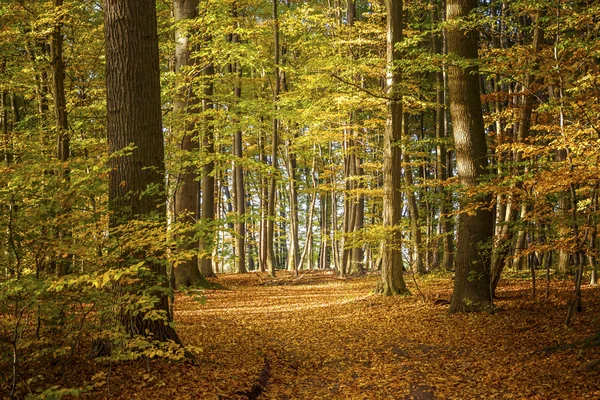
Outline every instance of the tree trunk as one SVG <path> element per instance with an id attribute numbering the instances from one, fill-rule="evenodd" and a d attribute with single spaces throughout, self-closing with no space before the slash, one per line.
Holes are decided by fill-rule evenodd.
<path id="1" fill-rule="evenodd" d="M 107 129 L 109 154 L 113 155 L 133 143 L 135 147 L 131 154 L 109 157 L 109 193 L 110 227 L 115 228 L 134 222 L 142 221 L 153 224 L 160 232 L 166 234 L 166 210 L 164 150 L 161 109 L 158 42 L 155 0 L 140 0 L 133 2 L 122 0 L 108 0 L 104 2 L 105 20 L 107 109 Z M 132 334 L 151 335 L 153 340 L 181 342 L 171 324 L 164 323 L 172 320 L 167 293 L 161 291 L 154 294 L 159 300 L 154 307 L 166 313 L 167 321 L 144 318 L 145 312 L 134 315 L 124 312 L 122 320 L 126 329 Z M 159 284 L 166 287 L 166 264 L 160 261 L 161 253 L 150 255 L 145 247 L 158 246 L 155 242 L 145 246 L 136 248 L 122 264 L 130 263 L 132 259 L 143 260 L 155 275 L 148 286 Z"/>
<path id="2" fill-rule="evenodd" d="M 438 70 L 435 75 L 436 99 L 435 121 L 436 149 L 436 177 L 438 181 L 443 182 L 448 178 L 447 163 L 447 153 L 445 141 L 447 136 L 446 128 L 446 104 L 444 70 Z M 451 195 L 442 183 L 437 187 L 437 191 L 441 194 L 440 199 L 439 213 L 440 217 L 442 248 L 443 252 L 441 268 L 445 270 L 452 270 L 454 259 L 454 249 L 453 230 L 451 224 L 451 217 L 447 216 L 451 202 Z M 433 34 L 432 40 L 433 54 L 443 54 L 441 35 L 437 34 Z M 432 14 L 432 22 L 437 23 L 439 19 L 437 7 L 434 7 Z"/>
<path id="3" fill-rule="evenodd" d="M 268 270 L 267 261 L 268 229 L 267 230 L 268 222 L 269 186 L 268 178 L 263 174 L 260 185 L 260 220 L 259 261 L 260 271 L 264 272 Z M 265 138 L 262 133 L 259 133 L 259 142 L 260 162 L 266 166 L 267 166 L 267 160 L 265 148 Z"/>
<path id="4" fill-rule="evenodd" d="M 474 199 L 463 196 L 460 202 L 460 208 L 456 254 L 454 289 L 449 312 L 475 311 L 489 308 L 491 304 L 490 277 L 490 252 L 488 248 L 491 244 L 493 233 L 493 223 L 491 211 L 475 205 L 475 200 L 489 204 L 489 196 Z M 476 187 L 480 178 L 485 174 L 487 166 L 487 150 L 481 105 L 478 71 L 474 66 L 464 68 L 454 65 L 448 68 L 449 76 L 450 108 L 452 120 L 458 175 L 460 182 L 465 189 Z M 473 30 L 466 31 L 455 25 L 460 19 L 465 18 L 477 7 L 477 0 L 447 0 L 447 19 L 450 24 L 447 31 L 448 53 L 472 62 L 477 60 L 478 43 L 477 32 Z"/>
<path id="5" fill-rule="evenodd" d="M 385 295 L 404 295 L 409 293 L 403 278 L 403 265 L 401 245 L 402 237 L 399 224 L 401 219 L 402 205 L 401 189 L 402 173 L 401 159 L 402 119 L 403 115 L 402 98 L 399 86 L 401 78 L 401 72 L 395 64 L 401 57 L 395 46 L 402 41 L 402 0 L 386 0 L 387 20 L 387 94 L 389 99 L 387 103 L 387 119 L 383 140 L 383 226 L 386 231 L 382 244 L 382 278 L 380 291 Z"/>
<path id="6" fill-rule="evenodd" d="M 332 247 L 330 243 L 330 234 L 331 208 L 331 198 L 326 190 L 321 190 L 319 195 L 320 217 L 320 241 L 319 264 L 319 269 L 327 269 L 330 267 L 331 259 L 331 251 Z M 324 169 L 325 166 L 323 156 L 320 147 L 321 158 Z"/>
<path id="7" fill-rule="evenodd" d="M 296 156 L 290 148 L 290 144 L 288 140 L 287 147 L 287 165 L 288 183 L 289 199 L 290 219 L 289 217 L 290 227 L 289 234 L 290 246 L 287 269 L 290 271 L 294 271 L 297 275 L 298 271 L 300 254 L 299 249 L 298 224 L 298 194 L 296 178 Z"/>
<path id="8" fill-rule="evenodd" d="M 267 268 L 271 276 L 275 276 L 274 233 L 275 212 L 277 187 L 276 184 L 276 178 L 278 167 L 278 162 L 279 120 L 275 114 L 272 121 L 271 160 L 272 169 L 269 181 L 268 212 L 267 230 L 266 237 L 267 241 L 266 256 L 266 262 Z M 276 113 L 280 87 L 280 79 L 279 64 L 280 60 L 279 53 L 280 52 L 279 39 L 278 0 L 272 0 L 272 6 L 274 29 L 274 61 L 275 65 L 274 72 L 274 81 L 273 96 L 274 110 Z"/>
<path id="9" fill-rule="evenodd" d="M 9 107 L 8 94 L 6 91 L 2 91 L 1 96 L 1 108 L 0 110 L 1 114 L 3 137 L 3 155 L 2 160 L 5 164 L 7 166 L 12 163 L 12 130 L 8 118 L 9 112 L 8 114 Z"/>
<path id="10" fill-rule="evenodd" d="M 246 262 L 246 229 L 245 216 L 246 212 L 245 208 L 246 198 L 244 182 L 244 173 L 242 165 L 243 150 L 242 137 L 242 130 L 238 127 L 234 136 L 234 145 L 233 147 L 235 160 L 234 163 L 234 190 L 235 204 L 236 222 L 235 226 L 236 240 L 236 267 L 235 269 L 237 273 L 247 273 Z M 234 69 L 236 76 L 236 83 L 234 88 L 235 100 L 238 103 L 241 99 L 241 83 L 242 71 L 240 65 L 236 63 Z"/>
<path id="11" fill-rule="evenodd" d="M 419 208 L 417 202 L 417 198 L 413 186 L 412 166 L 410 164 L 410 158 L 407 152 L 405 150 L 402 155 L 403 161 L 404 178 L 406 185 L 405 192 L 406 192 L 411 224 L 411 234 L 413 262 L 413 271 L 420 274 L 424 273 L 423 251 L 422 236 L 419 214 Z M 405 139 L 409 137 L 409 130 L 408 121 L 409 117 L 408 113 L 403 113 L 403 128 Z"/>
<path id="12" fill-rule="evenodd" d="M 198 142 L 195 137 L 196 122 L 189 122 L 189 114 L 198 114 L 200 101 L 193 90 L 188 76 L 180 70 L 188 66 L 196 65 L 197 61 L 191 55 L 192 49 L 189 43 L 191 33 L 184 27 L 175 31 L 175 72 L 179 79 L 178 87 L 173 104 L 173 112 L 182 123 L 174 128 L 179 131 L 176 136 L 181 138 L 178 145 L 182 155 L 176 182 L 174 205 L 175 218 L 182 224 L 184 233 L 178 240 L 177 249 L 181 252 L 190 252 L 191 254 L 174 266 L 175 283 L 176 287 L 199 286 L 207 287 L 207 283 L 200 271 L 196 252 L 198 245 L 197 241 L 193 239 L 195 235 L 193 228 L 198 219 L 199 188 L 198 175 L 190 158 L 195 156 L 199 148 Z M 195 18 L 197 14 L 198 0 L 174 0 L 173 4 L 175 23 Z"/>
<path id="13" fill-rule="evenodd" d="M 63 18 L 63 0 L 54 0 L 54 9 L 58 14 L 56 23 L 53 30 L 50 48 L 50 56 L 52 67 L 52 90 L 55 119 L 56 135 L 56 155 L 57 159 L 64 163 L 63 168 L 60 173 L 65 179 L 65 184 L 68 185 L 69 177 L 69 170 L 66 164 L 70 155 L 70 139 L 68 131 L 68 125 L 64 82 L 65 76 L 63 54 L 62 22 Z M 57 276 L 62 276 L 68 273 L 71 257 L 64 258 L 61 256 L 65 251 L 59 248 L 54 262 Z M 71 236 L 67 229 L 58 227 L 57 235 L 63 248 L 67 238 Z M 58 213 L 66 215 L 71 211 L 68 207 L 63 207 Z"/>
<path id="14" fill-rule="evenodd" d="M 214 93 L 214 86 L 213 79 L 215 72 L 213 64 L 209 64 L 204 68 L 203 73 L 207 80 L 204 87 L 204 97 L 202 101 L 202 110 L 205 115 L 205 122 L 202 140 L 202 153 L 207 160 L 203 163 L 201 174 L 201 191 L 202 197 L 200 215 L 204 230 L 201 235 L 199 248 L 200 252 L 200 272 L 205 277 L 211 277 L 215 275 L 213 264 L 212 255 L 215 244 L 214 222 L 216 218 L 215 214 L 217 193 L 216 181 L 214 176 L 215 166 L 214 156 L 216 155 L 214 140 L 214 132 L 212 112 L 214 105 L 212 101 L 212 97 Z"/>

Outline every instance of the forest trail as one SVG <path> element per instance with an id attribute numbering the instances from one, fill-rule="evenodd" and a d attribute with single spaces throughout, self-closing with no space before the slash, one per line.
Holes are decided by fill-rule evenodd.
<path id="1" fill-rule="evenodd" d="M 446 306 L 436 306 L 433 301 L 436 295 L 449 297 L 452 283 L 449 279 L 429 279 L 419 285 L 428 299 L 424 304 L 418 294 L 405 298 L 387 298 L 369 294 L 377 281 L 375 277 L 348 280 L 324 279 L 307 280 L 307 284 L 293 284 L 294 278 L 270 286 L 267 277 L 249 274 L 242 276 L 221 276 L 217 281 L 229 289 L 207 291 L 205 305 L 181 295 L 176 300 L 176 318 L 183 343 L 203 348 L 196 366 L 157 364 L 153 369 L 154 382 L 140 381 L 134 392 L 125 388 L 121 395 L 142 398 L 148 389 L 170 398 L 243 399 L 408 399 L 477 398 L 599 398 L 598 371 L 575 372 L 576 368 L 584 362 L 600 356 L 598 349 L 586 350 L 582 359 L 577 357 L 578 350 L 543 352 L 545 347 L 582 340 L 593 333 L 593 320 L 600 310 L 598 290 L 587 288 L 584 293 L 586 312 L 576 318 L 572 329 L 564 329 L 562 322 L 568 282 L 557 283 L 553 286 L 549 300 L 529 300 L 528 281 L 507 281 L 502 285 L 496 314 L 478 314 L 448 315 Z"/>

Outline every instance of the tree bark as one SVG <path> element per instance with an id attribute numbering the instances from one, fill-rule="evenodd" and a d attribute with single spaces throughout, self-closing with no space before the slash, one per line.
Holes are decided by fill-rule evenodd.
<path id="1" fill-rule="evenodd" d="M 198 114 L 200 100 L 192 88 L 189 75 L 181 69 L 190 66 L 196 65 L 197 61 L 191 54 L 193 49 L 189 43 L 191 34 L 186 27 L 178 27 L 175 33 L 175 72 L 179 78 L 178 87 L 173 104 L 173 112 L 182 123 L 178 124 L 175 129 L 180 131 L 175 136 L 181 139 L 178 145 L 182 155 L 178 173 L 176 179 L 177 184 L 175 189 L 174 210 L 175 217 L 183 226 L 183 235 L 179 238 L 177 247 L 179 252 L 192 252 L 174 267 L 175 283 L 176 287 L 197 286 L 209 286 L 200 272 L 197 253 L 198 243 L 194 238 L 195 234 L 193 227 L 199 218 L 199 189 L 198 174 L 190 159 L 196 155 L 199 149 L 199 142 L 195 134 L 196 122 L 190 122 L 189 114 Z M 199 0 L 174 0 L 173 4 L 175 23 L 196 18 Z M 198 117 L 194 116 L 193 121 Z"/>
<path id="2" fill-rule="evenodd" d="M 236 236 L 235 240 L 236 244 L 236 273 L 247 273 L 246 262 L 246 228 L 245 217 L 246 211 L 245 207 L 246 199 L 246 194 L 244 182 L 244 173 L 242 165 L 243 150 L 242 131 L 239 126 L 235 131 L 233 147 L 235 160 L 233 169 L 234 179 L 235 212 L 236 216 L 235 231 Z M 241 99 L 241 85 L 242 71 L 239 63 L 233 62 L 231 71 L 235 73 L 236 84 L 234 86 L 234 94 L 236 105 Z M 234 40 L 231 41 L 237 42 L 237 35 L 233 34 Z"/>
<path id="3" fill-rule="evenodd" d="M 395 46 L 402 40 L 402 0 L 386 0 L 387 20 L 387 93 L 388 97 L 386 126 L 383 139 L 383 226 L 386 231 L 382 244 L 382 278 L 380 291 L 385 295 L 404 295 L 409 293 L 403 278 L 402 237 L 399 224 L 401 219 L 402 205 L 401 189 L 402 173 L 401 167 L 402 159 L 400 142 L 402 138 L 402 121 L 403 115 L 402 98 L 399 87 L 401 76 L 401 72 L 395 63 L 401 58 Z"/>
<path id="4" fill-rule="evenodd" d="M 411 234 L 413 262 L 413 271 L 420 274 L 424 273 L 425 270 L 423 256 L 423 250 L 422 235 L 419 214 L 419 208 L 417 202 L 417 198 L 413 186 L 414 185 L 410 157 L 405 150 L 402 155 L 403 161 L 404 178 L 406 185 L 405 191 L 406 193 L 411 225 Z M 402 122 L 405 139 L 409 138 L 409 130 L 408 121 L 409 117 L 408 113 L 403 113 L 403 122 Z"/>
<path id="5" fill-rule="evenodd" d="M 203 74 L 207 81 L 203 91 L 204 97 L 202 101 L 202 110 L 205 115 L 205 123 L 202 141 L 202 154 L 205 159 L 202 167 L 201 176 L 201 191 L 202 197 L 200 215 L 202 223 L 205 227 L 200 239 L 200 272 L 205 277 L 210 277 L 215 275 L 216 268 L 213 268 L 213 259 L 211 257 L 215 247 L 215 237 L 216 233 L 213 224 L 216 218 L 216 194 L 218 190 L 214 174 L 215 168 L 215 162 L 214 160 L 216 153 L 214 141 L 214 130 L 212 113 L 215 107 L 212 98 L 214 91 L 214 85 L 213 80 L 215 72 L 214 65 L 211 63 L 203 69 Z"/>
<path id="6" fill-rule="evenodd" d="M 288 184 L 290 217 L 289 220 L 290 224 L 289 237 L 290 248 L 288 258 L 288 271 L 293 271 L 298 275 L 298 269 L 300 265 L 299 260 L 300 256 L 298 231 L 298 191 L 296 177 L 296 171 L 297 167 L 296 156 L 291 148 L 290 140 L 287 143 L 287 164 Z"/>
<path id="7" fill-rule="evenodd" d="M 276 183 L 276 178 L 278 165 L 279 120 L 275 114 L 272 121 L 271 156 L 271 165 L 272 169 L 269 181 L 268 212 L 267 230 L 266 237 L 267 241 L 266 256 L 266 266 L 271 276 L 275 276 L 275 269 L 276 265 L 274 251 L 274 229 L 275 217 L 276 195 L 277 188 Z M 280 74 L 279 67 L 280 57 L 279 34 L 278 0 L 272 0 L 272 8 L 274 28 L 274 81 L 273 94 L 274 112 L 276 112 L 280 88 Z"/>
<path id="8" fill-rule="evenodd" d="M 491 304 L 490 275 L 490 250 L 485 248 L 491 245 L 493 233 L 493 223 L 491 210 L 484 208 L 490 203 L 489 195 L 474 200 L 470 194 L 460 198 L 460 209 L 456 253 L 454 289 L 449 312 L 475 311 L 489 308 Z M 458 175 L 461 184 L 467 190 L 475 188 L 488 167 L 487 150 L 481 105 L 478 72 L 477 67 L 472 66 L 464 68 L 452 64 L 448 69 L 449 79 L 450 109 L 452 120 Z M 477 0 L 447 0 L 447 18 L 449 25 L 447 33 L 448 53 L 470 62 L 477 60 L 478 44 L 477 31 L 466 30 L 458 26 L 460 19 L 466 18 L 477 6 Z M 475 200 L 482 202 L 484 207 L 477 205 Z"/>
<path id="9" fill-rule="evenodd" d="M 155 0 L 140 0 L 133 2 L 122 0 L 106 0 L 105 5 L 106 72 L 107 104 L 107 128 L 109 155 L 109 195 L 110 227 L 115 228 L 134 222 L 143 222 L 151 224 L 161 233 L 166 234 L 166 211 L 164 149 L 161 108 L 158 41 Z M 152 339 L 161 341 L 172 340 L 181 343 L 175 331 L 167 322 L 172 321 L 167 294 L 161 291 L 154 294 L 158 299 L 155 308 L 166 313 L 166 320 L 156 320 L 144 318 L 144 313 L 133 315 L 124 311 L 122 321 L 126 329 L 133 335 L 152 335 Z M 147 249 L 158 245 L 153 243 L 136 249 L 122 264 L 128 264 L 131 259 L 143 260 L 154 273 L 154 279 L 145 283 L 151 286 L 158 284 L 166 286 L 166 264 L 160 260 L 162 253 L 149 254 Z M 132 143 L 136 146 L 130 155 L 114 155 Z"/>
<path id="10" fill-rule="evenodd" d="M 70 155 L 70 142 L 64 83 L 65 75 L 65 69 L 63 57 L 63 41 L 62 34 L 63 16 L 63 0 L 54 0 L 54 10 L 58 15 L 54 26 L 50 48 L 50 56 L 52 67 L 52 89 L 56 134 L 56 155 L 57 159 L 64 163 L 61 169 L 60 173 L 65 180 L 65 184 L 69 185 L 69 169 L 66 164 Z M 70 257 L 63 258 L 62 255 L 65 251 L 59 248 L 56 258 L 53 262 L 58 276 L 66 275 L 69 271 Z M 57 234 L 62 248 L 68 243 L 67 238 L 71 236 L 68 230 L 58 226 Z M 63 208 L 58 212 L 63 215 L 67 215 L 70 210 L 68 206 Z"/>

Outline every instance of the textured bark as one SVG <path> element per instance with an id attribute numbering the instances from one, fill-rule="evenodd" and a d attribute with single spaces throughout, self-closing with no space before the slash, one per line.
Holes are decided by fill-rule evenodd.
<path id="1" fill-rule="evenodd" d="M 175 33 L 175 72 L 179 77 L 179 87 L 173 103 L 173 112 L 181 122 L 173 128 L 180 131 L 176 136 L 181 138 L 178 146 L 186 161 L 199 150 L 199 143 L 196 136 L 196 122 L 189 122 L 189 114 L 198 114 L 200 100 L 192 89 L 189 79 L 180 69 L 197 64 L 196 60 L 191 56 L 192 48 L 189 42 L 191 33 L 184 27 L 179 27 Z M 197 249 L 198 243 L 193 240 L 194 233 L 191 229 L 198 219 L 199 215 L 199 188 L 198 175 L 194 166 L 180 166 L 180 171 L 176 178 L 176 186 L 174 206 L 175 218 L 185 225 L 188 231 L 181 237 L 178 246 L 178 251 L 192 251 Z M 198 256 L 194 254 L 190 258 L 179 263 L 174 267 L 175 283 L 176 287 L 189 286 L 207 286 L 207 282 L 199 271 Z M 197 16 L 198 0 L 174 0 L 173 4 L 175 23 L 195 18 Z M 193 117 L 192 121 L 197 118 Z"/>
<path id="2" fill-rule="evenodd" d="M 158 41 L 155 2 L 151 0 L 140 0 L 133 2 L 122 0 L 106 0 L 105 6 L 106 72 L 107 102 L 107 128 L 109 153 L 113 156 L 109 160 L 109 194 L 110 226 L 114 228 L 135 221 L 153 221 L 157 228 L 166 233 L 166 202 L 164 182 L 165 173 L 160 88 Z M 179 340 L 175 331 L 166 321 L 145 319 L 142 312 L 136 316 L 125 313 L 122 318 L 126 329 L 132 334 L 152 335 L 155 340 Z M 145 261 L 155 274 L 155 278 L 166 282 L 166 266 L 163 262 L 146 260 L 146 250 L 140 247 L 132 256 Z M 155 294 L 159 300 L 155 307 L 166 312 L 168 321 L 173 319 L 169 313 L 168 296 L 161 292 Z M 131 155 L 113 155 L 131 144 L 136 146 Z M 157 282 L 147 282 L 153 286 Z"/>
<path id="3" fill-rule="evenodd" d="M 475 199 L 470 196 L 464 196 L 460 200 L 460 212 L 458 222 L 458 233 L 456 251 L 454 290 L 449 312 L 474 311 L 488 308 L 491 303 L 490 276 L 490 250 L 485 247 L 490 245 L 493 234 L 493 224 L 491 211 L 475 205 L 474 200 L 482 201 L 486 206 L 490 199 L 486 197 Z M 486 172 L 487 164 L 487 150 L 481 105 L 478 72 L 476 67 L 462 68 L 452 64 L 448 70 L 449 76 L 450 111 L 452 119 L 458 176 L 461 184 L 467 190 L 476 187 L 480 179 Z M 457 26 L 457 19 L 466 18 L 477 6 L 477 0 L 447 0 L 447 17 L 449 24 L 447 35 L 448 52 L 461 58 L 472 61 L 477 59 L 478 40 L 476 31 L 466 31 Z"/>
<path id="4" fill-rule="evenodd" d="M 386 0 L 387 20 L 387 84 L 388 100 L 387 120 L 383 140 L 383 225 L 387 231 L 382 242 L 382 278 L 380 291 L 385 295 L 409 294 L 403 278 L 403 264 L 401 248 L 402 237 L 399 225 L 401 218 L 402 205 L 401 188 L 402 175 L 401 164 L 401 150 L 400 141 L 402 137 L 402 123 L 403 111 L 401 95 L 398 88 L 401 78 L 401 74 L 395 63 L 400 57 L 394 46 L 402 40 L 402 0 Z"/>

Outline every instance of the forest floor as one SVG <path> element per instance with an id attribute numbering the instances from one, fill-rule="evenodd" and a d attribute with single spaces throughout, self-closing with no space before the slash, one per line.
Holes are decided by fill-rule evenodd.
<path id="1" fill-rule="evenodd" d="M 214 280 L 227 289 L 205 291 L 205 305 L 179 293 L 175 304 L 177 328 L 183 342 L 202 348 L 196 365 L 152 361 L 149 373 L 146 363 L 113 367 L 111 386 L 112 398 L 223 399 L 565 399 L 600 398 L 600 367 L 585 369 L 586 362 L 600 358 L 600 347 L 562 346 L 581 342 L 600 330 L 600 288 L 583 287 L 584 312 L 574 315 L 571 328 L 565 327 L 566 305 L 572 293 L 572 282 L 552 281 L 548 299 L 544 294 L 545 282 L 538 282 L 538 297 L 532 301 L 530 280 L 506 279 L 500 284 L 495 314 L 485 313 L 448 315 L 446 306 L 435 299 L 449 299 L 452 288 L 451 279 L 429 275 L 418 280 L 420 292 L 409 275 L 407 280 L 413 295 L 409 297 L 384 297 L 372 294 L 378 276 L 343 280 L 321 273 L 307 274 L 298 278 L 282 272 L 275 281 L 263 274 L 251 273 L 243 275 L 222 275 Z M 93 397 L 107 397 L 99 390 Z"/>

